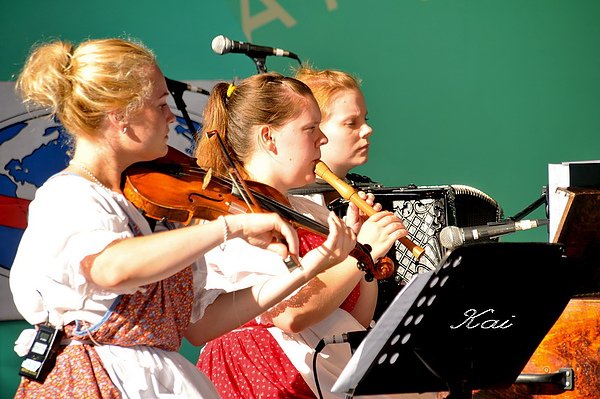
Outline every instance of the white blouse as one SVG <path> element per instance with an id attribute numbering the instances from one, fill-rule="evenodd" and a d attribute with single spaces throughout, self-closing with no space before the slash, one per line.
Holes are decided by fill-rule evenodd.
<path id="1" fill-rule="evenodd" d="M 85 320 L 92 324 L 99 322 L 119 295 L 133 293 L 137 289 L 123 290 L 107 290 L 88 282 L 80 270 L 81 261 L 88 256 L 99 253 L 109 244 L 116 240 L 131 237 L 137 233 L 152 234 L 151 229 L 142 215 L 122 194 L 108 190 L 75 174 L 61 173 L 52 177 L 39 189 L 29 207 L 29 222 L 21 240 L 11 271 L 9 281 L 15 305 L 24 318 L 33 325 L 49 321 L 54 326 L 63 326 L 74 320 Z M 175 394 L 191 397 L 218 397 L 211 382 L 179 353 L 141 346 L 126 348 L 109 345 L 95 347 L 112 380 L 126 397 L 158 397 Z M 195 323 L 223 289 L 206 289 L 206 266 L 202 259 L 193 264 L 194 292 L 194 304 L 190 321 Z"/>

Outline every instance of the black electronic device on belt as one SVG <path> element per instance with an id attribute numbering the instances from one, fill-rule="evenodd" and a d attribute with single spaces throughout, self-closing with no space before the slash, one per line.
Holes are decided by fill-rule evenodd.
<path id="1" fill-rule="evenodd" d="M 48 325 L 39 325 L 35 338 L 30 349 L 21 365 L 19 375 L 26 377 L 39 382 L 43 382 L 48 373 L 53 367 L 55 363 L 58 348 L 63 335 L 63 331 L 52 327 Z"/>

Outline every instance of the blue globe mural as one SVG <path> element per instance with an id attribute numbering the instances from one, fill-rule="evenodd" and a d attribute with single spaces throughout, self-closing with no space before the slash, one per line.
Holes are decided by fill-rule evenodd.
<path id="1" fill-rule="evenodd" d="M 17 246 L 26 225 L 26 208 L 36 188 L 42 185 L 51 175 L 64 168 L 68 161 L 68 140 L 63 128 L 56 120 L 48 120 L 48 115 L 33 116 L 25 114 L 23 119 L 4 125 L 0 129 L 0 150 L 2 154 L 2 168 L 0 172 L 0 195 L 3 213 L 0 222 L 0 239 L 3 243 L 0 253 L 0 267 L 9 269 L 15 254 Z M 42 141 L 29 140 L 16 137 L 29 127 L 39 126 L 40 118 L 45 118 L 48 125 L 41 133 Z M 12 157 L 10 152 L 3 147 L 17 141 L 21 148 L 20 156 Z"/>

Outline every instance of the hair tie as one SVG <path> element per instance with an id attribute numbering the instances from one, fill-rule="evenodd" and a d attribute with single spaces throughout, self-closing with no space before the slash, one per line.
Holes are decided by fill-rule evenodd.
<path id="1" fill-rule="evenodd" d="M 227 98 L 230 98 L 233 92 L 236 88 L 236 86 L 232 83 L 230 83 L 228 87 L 226 95 L 227 95 Z"/>

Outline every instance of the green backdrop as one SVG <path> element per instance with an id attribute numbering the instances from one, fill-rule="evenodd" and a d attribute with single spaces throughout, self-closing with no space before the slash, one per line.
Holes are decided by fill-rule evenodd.
<path id="1" fill-rule="evenodd" d="M 57 0 L 50 3 L 25 0 L 0 5 L 0 80 L 13 80 L 33 43 L 57 37 L 76 41 L 80 39 L 127 35 L 140 39 L 154 50 L 167 77 L 182 80 L 243 78 L 256 72 L 254 62 L 242 54 L 215 55 L 209 46 L 213 37 L 222 34 L 236 40 L 288 49 L 318 67 L 342 69 L 361 77 L 374 132 L 370 162 L 357 170 L 390 186 L 464 184 L 480 189 L 497 200 L 508 217 L 515 214 L 537 199 L 547 181 L 547 164 L 564 161 L 597 159 L 600 151 L 600 4 L 595 0 L 349 0 L 299 1 L 295 0 L 211 1 L 116 1 L 88 2 Z M 14 393 L 18 360 L 11 349 L 21 322 L 9 322 L 0 328 L 0 398 Z M 547 241 L 544 228 L 504 236 L 507 241 Z M 267 68 L 288 74 L 295 62 L 289 59 L 268 57 Z M 194 361 L 198 350 L 185 346 L 184 352 Z M 544 217 L 544 209 L 538 209 L 530 217 Z"/>

